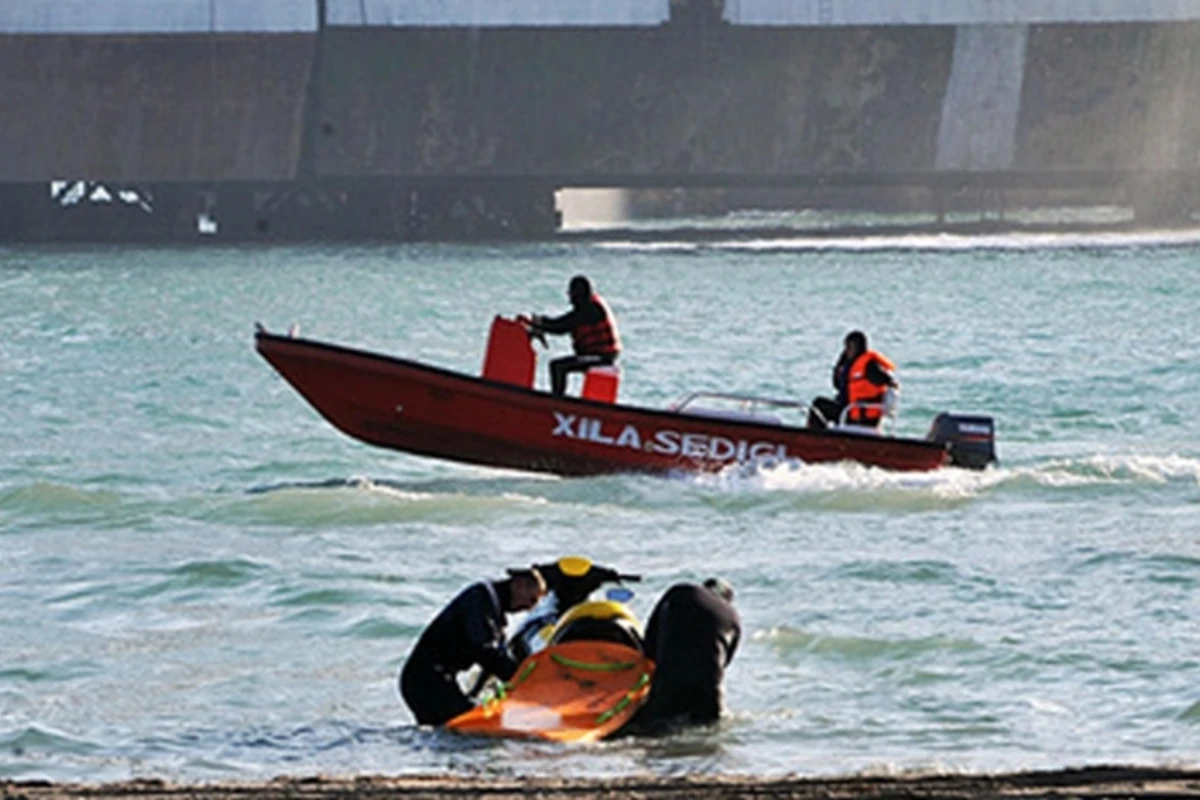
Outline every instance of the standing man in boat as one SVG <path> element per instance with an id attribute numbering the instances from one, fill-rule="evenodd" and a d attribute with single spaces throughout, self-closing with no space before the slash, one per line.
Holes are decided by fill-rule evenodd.
<path id="1" fill-rule="evenodd" d="M 883 409 L 877 405 L 866 407 L 853 404 L 882 404 L 889 388 L 899 388 L 893 373 L 896 367 L 887 357 L 869 348 L 866 334 L 856 329 L 845 337 L 843 350 L 833 370 L 833 384 L 837 392 L 836 398 L 818 397 L 811 403 L 815 412 L 810 410 L 807 424 L 809 428 L 824 429 L 827 423 L 836 423 L 845 409 L 852 406 L 846 421 L 852 424 L 877 427 L 883 419 Z"/>
<path id="2" fill-rule="evenodd" d="M 535 568 L 508 570 L 508 579 L 473 584 L 461 592 L 435 618 L 424 631 L 403 667 L 399 679 L 400 693 L 419 724 L 440 725 L 472 708 L 474 704 L 461 689 L 457 680 L 457 674 L 477 664 L 487 673 L 509 681 L 518 665 L 507 651 L 504 636 L 507 614 L 531 609 L 546 592 L 545 580 Z"/>
<path id="3" fill-rule="evenodd" d="M 682 583 L 672 586 L 657 603 L 648 621 L 644 638 L 646 655 L 656 663 L 648 700 L 634 720 L 634 731 L 655 732 L 683 724 L 705 724 L 718 721 L 723 709 L 723 683 L 724 673 L 737 649 L 741 633 L 740 617 L 733 605 L 734 591 L 727 581 L 716 577 L 707 579 L 702 585 Z"/>
<path id="4" fill-rule="evenodd" d="M 612 365 L 622 351 L 614 315 L 604 300 L 595 292 L 588 278 L 578 274 L 569 281 L 568 295 L 572 308 L 563 315 L 551 318 L 533 314 L 529 325 L 534 333 L 572 334 L 574 355 L 553 359 L 549 366 L 553 394 L 565 395 L 568 374 L 574 372 L 586 372 L 590 367 Z"/>

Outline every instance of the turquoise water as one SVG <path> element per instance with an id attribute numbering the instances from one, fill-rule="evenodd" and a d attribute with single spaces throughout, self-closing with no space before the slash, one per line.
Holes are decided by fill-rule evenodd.
<path id="1" fill-rule="evenodd" d="M 574 775 L 1016 769 L 1101 763 L 1194 764 L 1200 747 L 1200 353 L 1200 244 L 1194 236 L 911 238 L 878 240 L 565 244 L 494 247 L 387 246 L 232 249 L 29 248 L 0 251 L 0 777 L 98 780 L 145 776 L 204 781 L 295 774 L 425 773 Z M 563 309 L 568 277 L 587 272 L 618 312 L 626 345 L 623 398 L 656 407 L 701 388 L 807 398 L 825 391 L 842 335 L 857 326 L 900 365 L 903 393 L 898 432 L 920 436 L 940 409 L 990 413 L 998 419 L 1000 466 L 984 473 L 893 474 L 849 465 L 802 466 L 691 479 L 627 477 L 563 480 L 435 462 L 366 447 L 329 428 L 253 351 L 253 322 L 477 373 L 491 315 Z M 620 741 L 593 747 L 476 742 L 415 728 L 394 687 L 395 672 L 424 624 L 465 583 L 571 552 L 646 575 L 632 606 L 643 617 L 668 584 L 719 572 L 735 584 L 747 636 L 728 676 L 729 717 L 722 725 L 655 741 Z"/>

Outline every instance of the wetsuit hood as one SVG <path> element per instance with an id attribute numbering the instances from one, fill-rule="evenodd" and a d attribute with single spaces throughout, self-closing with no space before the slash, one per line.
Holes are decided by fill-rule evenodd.
<path id="1" fill-rule="evenodd" d="M 587 304 L 590 300 L 593 294 L 593 290 L 589 279 L 581 275 L 577 275 L 571 279 L 568 289 L 568 296 L 573 307 L 578 308 Z"/>
<path id="2" fill-rule="evenodd" d="M 497 582 L 493 582 L 492 586 L 495 591 L 502 612 L 509 613 L 512 611 L 512 594 L 511 579 L 506 579 Z"/>

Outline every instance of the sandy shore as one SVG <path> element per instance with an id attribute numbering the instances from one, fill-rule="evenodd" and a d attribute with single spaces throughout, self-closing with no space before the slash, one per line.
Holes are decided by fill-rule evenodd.
<path id="1" fill-rule="evenodd" d="M 472 797 L 556 800 L 561 799 L 619 798 L 644 799 L 797 798 L 808 800 L 840 800 L 844 798 L 887 798 L 891 800 L 1006 798 L 1200 798 L 1200 769 L 1155 769 L 1116 767 L 1096 767 L 1074 770 L 987 775 L 952 775 L 897 777 L 789 778 L 722 777 L 589 779 L 486 779 L 433 776 L 390 778 L 373 776 L 348 779 L 318 778 L 281 778 L 266 783 L 174 784 L 153 780 L 94 785 L 39 782 L 0 782 L 2 800 L 116 800 L 133 797 L 139 800 L 371 800 L 394 797 L 435 799 Z"/>

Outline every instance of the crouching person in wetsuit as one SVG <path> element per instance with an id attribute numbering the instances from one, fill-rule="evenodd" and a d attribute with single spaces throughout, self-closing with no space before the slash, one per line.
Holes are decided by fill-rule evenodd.
<path id="1" fill-rule="evenodd" d="M 612 365 L 620 354 L 621 346 L 614 315 L 604 300 L 594 292 L 589 279 L 579 274 L 569 282 L 568 295 L 572 309 L 561 316 L 552 318 L 536 315 L 531 316 L 531 327 L 534 333 L 572 334 L 574 355 L 555 359 L 550 362 L 551 383 L 553 394 L 565 395 L 568 375 L 572 372 L 586 372 L 590 367 Z"/>
<path id="2" fill-rule="evenodd" d="M 436 616 L 422 634 L 403 667 L 399 679 L 400 693 L 419 724 L 440 725 L 472 708 L 473 704 L 457 683 L 457 674 L 477 664 L 487 673 L 509 681 L 518 666 L 506 649 L 504 638 L 506 614 L 531 609 L 546 592 L 545 582 L 536 569 L 508 570 L 510 577 L 502 581 L 476 583 L 464 590 Z"/>
<path id="3" fill-rule="evenodd" d="M 656 664 L 648 700 L 633 722 L 633 731 L 654 732 L 683 724 L 703 724 L 718 721 L 723 709 L 723 676 L 739 644 L 741 629 L 739 616 L 732 603 L 734 594 L 731 585 L 719 578 L 708 578 L 701 587 L 687 582 L 673 586 L 661 598 L 650 616 L 645 633 L 645 652 Z"/>

